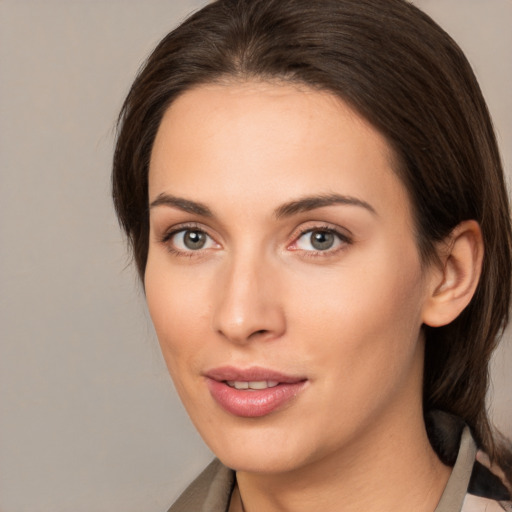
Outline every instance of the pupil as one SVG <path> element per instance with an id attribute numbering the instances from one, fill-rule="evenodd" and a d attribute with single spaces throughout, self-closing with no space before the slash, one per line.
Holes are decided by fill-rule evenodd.
<path id="1" fill-rule="evenodd" d="M 318 250 L 326 250 L 332 247 L 334 243 L 334 234 L 326 231 L 314 231 L 311 236 L 311 243 L 314 248 Z"/>
<path id="2" fill-rule="evenodd" d="M 199 231 L 186 231 L 184 238 L 184 243 L 187 248 L 192 249 L 196 249 L 194 250 L 201 249 L 205 245 L 206 239 L 205 234 Z"/>

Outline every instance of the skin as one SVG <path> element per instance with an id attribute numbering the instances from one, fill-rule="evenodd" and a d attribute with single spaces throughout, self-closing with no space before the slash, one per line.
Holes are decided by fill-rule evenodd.
<path id="1" fill-rule="evenodd" d="M 424 342 L 420 326 L 433 315 L 432 297 L 442 293 L 444 275 L 437 266 L 423 266 L 418 253 L 408 194 L 393 170 L 393 154 L 382 135 L 333 95 L 288 84 L 251 82 L 205 85 L 186 92 L 170 106 L 162 121 L 152 151 L 149 178 L 150 238 L 145 284 L 148 305 L 167 366 L 190 417 L 209 447 L 225 464 L 237 470 L 237 487 L 230 510 L 240 510 L 239 491 L 247 511 L 368 510 L 433 511 L 449 475 L 428 444 L 423 421 L 421 397 Z M 260 418 L 242 418 L 224 411 L 211 396 L 204 375 L 210 369 L 228 364 L 242 368 L 257 366 L 307 378 L 304 388 L 284 407 Z M 309 196 L 323 197 L 334 194 L 352 198 L 352 204 L 332 204 L 276 216 L 283 205 Z M 310 236 L 313 229 L 338 231 L 330 250 L 314 250 Z M 203 249 L 193 250 L 183 245 L 183 228 L 205 232 L 207 241 Z M 161 200 L 166 195 L 207 206 L 210 214 L 183 210 L 184 202 Z M 467 251 L 474 251 L 474 244 L 466 243 Z"/>

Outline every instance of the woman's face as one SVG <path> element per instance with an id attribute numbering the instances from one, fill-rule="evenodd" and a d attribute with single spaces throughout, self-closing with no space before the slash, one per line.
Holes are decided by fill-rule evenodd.
<path id="1" fill-rule="evenodd" d="M 340 100 L 329 94 L 291 85 L 252 82 L 202 86 L 182 94 L 166 112 L 154 143 L 149 172 L 150 240 L 145 282 L 148 305 L 166 363 L 185 407 L 209 447 L 226 464 L 241 471 L 284 472 L 353 449 L 367 447 L 416 421 L 421 412 L 423 345 L 420 328 L 431 279 L 421 264 L 415 240 L 410 204 L 405 189 L 393 171 L 393 156 L 384 138 Z"/>

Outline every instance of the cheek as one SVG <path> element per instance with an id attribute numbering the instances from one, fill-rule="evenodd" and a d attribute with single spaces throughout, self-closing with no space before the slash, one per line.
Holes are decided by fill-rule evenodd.
<path id="1" fill-rule="evenodd" d="M 292 337 L 315 348 L 315 358 L 322 358 L 322 364 L 333 366 L 333 359 L 339 375 L 355 375 L 364 368 L 365 373 L 374 370 L 390 375 L 406 365 L 415 352 L 421 325 L 423 286 L 421 267 L 414 249 L 401 251 L 401 257 L 393 250 L 374 252 L 371 258 L 354 258 L 355 263 L 347 258 L 346 265 L 334 268 L 327 275 L 320 273 L 297 281 L 297 289 L 288 296 L 293 297 L 294 305 L 289 311 L 289 325 L 293 332 Z"/>
<path id="2" fill-rule="evenodd" d="M 188 366 L 204 336 L 200 332 L 208 318 L 208 307 L 205 300 L 207 293 L 205 280 L 192 278 L 187 272 L 172 272 L 167 265 L 148 259 L 145 277 L 145 288 L 147 304 L 163 355 L 170 372 L 173 377 L 184 368 Z M 197 306 L 202 303 L 202 307 Z"/>

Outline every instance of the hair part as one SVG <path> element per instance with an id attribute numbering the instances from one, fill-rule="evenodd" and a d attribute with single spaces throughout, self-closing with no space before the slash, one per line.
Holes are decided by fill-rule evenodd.
<path id="1" fill-rule="evenodd" d="M 512 236 L 507 194 L 499 154 L 490 116 L 472 69 L 457 44 L 425 14 L 404 0 L 217 0 L 194 14 L 161 41 L 140 71 L 121 109 L 113 168 L 113 198 L 119 220 L 128 237 L 140 277 L 144 276 L 149 240 L 148 170 L 153 142 L 165 111 L 179 95 L 202 84 L 235 80 L 282 80 L 330 92 L 343 100 L 385 136 L 397 159 L 396 171 L 407 190 L 412 203 L 419 251 L 425 263 L 433 261 L 436 242 L 442 241 L 461 221 L 475 219 L 481 226 L 485 248 L 482 275 L 472 302 L 455 321 L 442 328 L 425 327 L 426 341 L 424 389 L 424 410 L 439 409 L 461 416 L 470 426 L 478 444 L 507 468 L 506 449 L 496 450 L 485 402 L 488 383 L 488 363 L 508 318 L 511 283 Z"/>

